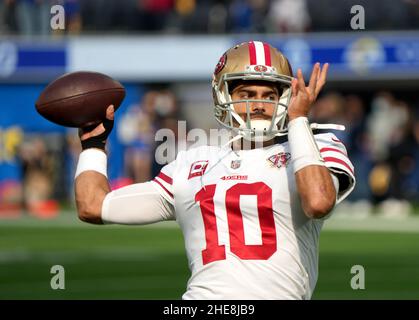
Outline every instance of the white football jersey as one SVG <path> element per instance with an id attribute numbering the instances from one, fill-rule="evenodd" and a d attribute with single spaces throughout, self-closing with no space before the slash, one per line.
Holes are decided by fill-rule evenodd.
<path id="1" fill-rule="evenodd" d="M 302 210 L 290 161 L 291 156 L 287 141 L 268 147 L 250 150 L 233 151 L 230 147 L 223 148 L 212 146 L 200 147 L 179 153 L 176 160 L 164 167 L 154 181 L 162 196 L 174 206 L 173 218 L 177 221 L 183 232 L 191 275 L 183 299 L 309 299 L 315 287 L 318 273 L 318 238 L 324 219 L 309 219 Z M 347 155 L 344 145 L 331 133 L 315 134 L 315 139 L 326 165 L 339 179 L 338 204 L 353 190 L 355 184 L 354 169 Z"/>

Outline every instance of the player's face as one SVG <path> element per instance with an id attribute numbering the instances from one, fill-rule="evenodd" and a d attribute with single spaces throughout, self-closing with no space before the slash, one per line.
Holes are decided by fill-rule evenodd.
<path id="1" fill-rule="evenodd" d="M 265 100 L 268 102 L 258 102 L 254 101 L 249 103 L 250 120 L 271 120 L 274 112 L 276 103 L 279 102 L 280 94 L 276 85 L 264 82 L 246 82 L 235 87 L 231 93 L 231 97 L 233 101 L 242 100 Z M 247 113 L 246 107 L 247 103 L 245 101 L 240 103 L 234 103 L 234 109 L 244 121 L 246 121 Z"/>

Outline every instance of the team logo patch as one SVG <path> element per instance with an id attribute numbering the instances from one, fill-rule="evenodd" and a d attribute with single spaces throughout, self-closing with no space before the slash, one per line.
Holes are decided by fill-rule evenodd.
<path id="1" fill-rule="evenodd" d="M 207 168 L 208 164 L 208 160 L 201 160 L 193 163 L 191 166 L 188 178 L 188 180 L 194 177 L 201 176 L 204 174 Z"/>
<path id="2" fill-rule="evenodd" d="M 219 60 L 215 68 L 214 73 L 216 75 L 220 72 L 221 72 L 225 65 L 227 60 L 227 56 L 226 53 L 224 53 Z"/>
<path id="3" fill-rule="evenodd" d="M 270 73 L 274 73 L 276 72 L 276 68 L 270 66 L 260 65 L 246 65 L 245 69 L 246 69 L 247 72 L 255 72 Z"/>
<path id="4" fill-rule="evenodd" d="M 278 167 L 276 168 L 286 167 L 288 164 L 291 157 L 290 153 L 286 152 L 281 152 L 277 154 L 271 156 L 267 159 L 270 163 L 272 167 Z"/>
<path id="5" fill-rule="evenodd" d="M 265 66 L 263 65 L 256 65 L 254 68 L 255 71 L 258 72 L 265 72 L 269 69 Z"/>
<path id="6" fill-rule="evenodd" d="M 241 160 L 232 160 L 231 163 L 231 168 L 234 169 L 238 169 L 241 165 Z"/>

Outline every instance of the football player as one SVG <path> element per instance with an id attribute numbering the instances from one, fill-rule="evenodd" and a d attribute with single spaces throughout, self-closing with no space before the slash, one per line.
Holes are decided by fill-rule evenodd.
<path id="1" fill-rule="evenodd" d="M 326 81 L 328 64 L 315 63 L 307 87 L 299 68 L 295 79 L 288 60 L 280 51 L 266 43 L 251 41 L 234 46 L 223 55 L 216 66 L 212 83 L 216 119 L 221 125 L 230 129 L 233 138 L 225 146 L 204 146 L 179 152 L 175 160 L 165 166 L 154 180 L 111 191 L 107 178 L 105 144 L 113 125 L 113 107 L 108 107 L 108 119 L 93 131 L 81 133 L 82 150 L 76 171 L 75 188 L 78 213 L 81 220 L 92 223 L 145 224 L 166 220 L 176 220 L 182 230 L 191 274 L 183 299 L 310 299 L 316 284 L 318 269 L 318 240 L 323 223 L 337 203 L 341 202 L 355 186 L 354 168 L 349 159 L 344 145 L 331 133 L 313 133 L 322 125 L 310 124 L 308 120 L 309 111 Z"/>

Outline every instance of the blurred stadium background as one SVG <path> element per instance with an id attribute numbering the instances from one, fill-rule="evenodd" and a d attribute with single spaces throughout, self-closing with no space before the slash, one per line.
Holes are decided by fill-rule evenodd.
<path id="1" fill-rule="evenodd" d="M 419 83 L 419 0 L 346 1 L 318 0 L 235 0 L 231 1 L 201 0 L 1 0 L 0 8 L 0 299 L 179 299 L 184 291 L 189 274 L 181 233 L 173 222 L 144 227 L 90 226 L 77 221 L 72 190 L 74 170 L 80 148 L 76 130 L 60 127 L 46 121 L 36 113 L 34 102 L 47 83 L 66 72 L 85 70 L 103 72 L 121 81 L 127 89 L 127 96 L 117 113 L 116 126 L 110 139 L 110 159 L 109 174 L 113 188 L 151 179 L 161 168 L 154 160 L 156 130 L 169 127 L 182 138 L 176 122 L 185 119 L 188 129 L 214 127 L 210 81 L 211 74 L 220 55 L 235 43 L 252 39 L 267 41 L 281 49 L 289 58 L 294 69 L 301 67 L 307 74 L 315 61 L 331 63 L 329 80 L 311 115 L 313 122 L 345 124 L 347 131 L 335 133 L 345 144 L 356 169 L 357 185 L 352 195 L 336 209 L 333 217 L 326 222 L 320 241 L 320 275 L 314 299 L 419 299 L 419 293 Z M 50 267 L 59 264 L 66 269 L 66 290 L 51 290 Z M 50 30 L 51 6 L 57 4 L 65 6 L 65 30 Z M 365 8 L 365 30 L 351 30 L 351 7 L 360 4 Z M 365 290 L 353 290 L 350 286 L 353 265 L 362 265 L 365 269 Z"/>

